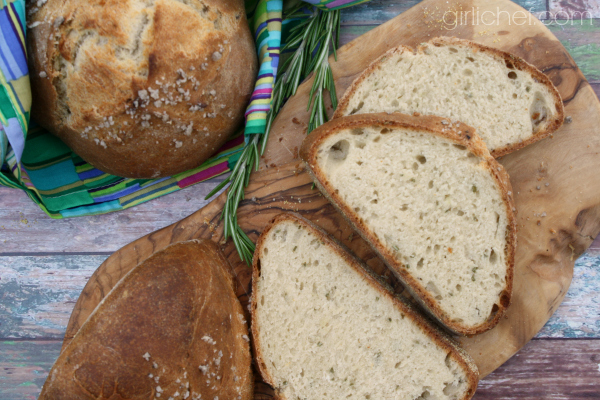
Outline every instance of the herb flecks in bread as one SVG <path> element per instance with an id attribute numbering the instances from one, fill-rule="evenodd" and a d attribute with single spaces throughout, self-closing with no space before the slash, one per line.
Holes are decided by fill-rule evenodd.
<path id="1" fill-rule="evenodd" d="M 42 400 L 121 399 L 135 400 L 158 399 L 214 399 L 218 397 L 225 399 L 250 400 L 253 394 L 250 351 L 247 339 L 248 330 L 241 305 L 235 295 L 231 267 L 214 242 L 193 240 L 174 244 L 158 252 L 133 269 L 119 281 L 96 308 L 61 354 L 51 370 L 40 395 Z"/>
<path id="2" fill-rule="evenodd" d="M 218 149 L 243 121 L 243 113 L 251 94 L 256 74 L 256 53 L 246 19 L 243 0 L 191 0 L 113 1 L 49 0 L 39 8 L 35 2 L 28 7 L 30 25 L 27 34 L 33 96 L 32 117 L 65 142 L 80 156 L 97 168 L 114 175 L 138 178 L 156 178 L 175 174 L 198 166 Z"/>
<path id="3" fill-rule="evenodd" d="M 398 114 L 363 114 L 334 120 L 318 129 L 304 141 L 301 154 L 320 189 L 374 248 L 397 276 L 406 284 L 408 289 L 435 318 L 455 332 L 468 335 L 480 333 L 493 327 L 509 305 L 511 296 L 516 232 L 512 194 L 506 172 L 491 156 L 473 128 L 460 123 L 436 117 L 415 117 Z"/>
<path id="4" fill-rule="evenodd" d="M 469 356 L 396 297 L 336 242 L 301 217 L 290 214 L 278 216 L 264 231 L 257 245 L 253 270 L 252 330 L 258 366 L 265 381 L 274 387 L 280 399 L 358 398 L 408 400 L 433 398 L 442 400 L 471 398 L 477 386 L 478 372 Z"/>
<path id="5" fill-rule="evenodd" d="M 474 127 L 494 157 L 502 156 L 548 136 L 562 125 L 564 117 L 564 109 L 559 93 L 548 77 L 532 65 L 513 55 L 465 40 L 444 37 L 435 39 L 420 46 L 415 50 L 402 46 L 391 50 L 375 61 L 355 80 L 342 99 L 334 117 L 357 114 L 384 112 L 419 113 L 423 115 L 435 115 L 460 121 Z"/>

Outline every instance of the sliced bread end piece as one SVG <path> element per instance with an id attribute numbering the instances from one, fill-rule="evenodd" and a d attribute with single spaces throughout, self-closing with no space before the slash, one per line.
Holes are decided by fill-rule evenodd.
<path id="1" fill-rule="evenodd" d="M 486 144 L 492 156 L 500 157 L 547 137 L 562 125 L 564 118 L 564 107 L 559 93 L 547 76 L 534 66 L 517 56 L 467 40 L 447 37 L 439 37 L 419 46 L 416 51 L 409 47 L 401 46 L 390 50 L 374 62 L 356 79 L 341 99 L 333 118 L 349 115 L 382 112 L 419 113 L 425 115 L 435 115 L 461 121 L 475 128 Z"/>
<path id="2" fill-rule="evenodd" d="M 477 387 L 479 371 L 468 354 L 397 297 L 371 272 L 324 232 L 297 214 L 282 214 L 274 219 L 264 231 L 258 241 L 253 263 L 252 332 L 257 364 L 264 380 L 272 386 L 280 399 L 352 398 L 414 400 L 429 399 L 448 400 L 471 399 Z"/>
<path id="3" fill-rule="evenodd" d="M 333 120 L 317 129 L 306 138 L 300 152 L 317 186 L 374 249 L 413 295 L 436 319 L 453 332 L 464 335 L 474 335 L 493 328 L 509 306 L 511 298 L 516 237 L 515 211 L 508 174 L 490 155 L 483 142 L 471 127 L 442 118 L 429 116 L 419 117 L 396 114 L 363 114 Z"/>

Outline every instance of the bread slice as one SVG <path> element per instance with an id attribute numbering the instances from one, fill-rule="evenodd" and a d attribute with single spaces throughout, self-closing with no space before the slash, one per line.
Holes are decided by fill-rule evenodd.
<path id="1" fill-rule="evenodd" d="M 441 118 L 428 116 L 418 117 L 395 114 L 364 114 L 336 119 L 315 130 L 303 143 L 301 153 L 318 187 L 371 245 L 398 277 L 406 284 L 407 288 L 435 318 L 452 331 L 466 335 L 477 334 L 492 328 L 504 313 L 510 302 L 516 239 L 516 229 L 511 189 L 507 173 L 491 156 L 473 128 Z"/>
<path id="2" fill-rule="evenodd" d="M 471 358 L 450 339 L 437 330 L 397 297 L 360 263 L 325 233 L 301 217 L 293 214 L 282 214 L 274 219 L 259 238 L 253 264 L 252 332 L 257 364 L 264 380 L 274 387 L 278 398 L 288 400 L 333 398 L 419 400 L 427 399 L 454 400 L 471 398 L 477 387 L 478 371 Z"/>
<path id="3" fill-rule="evenodd" d="M 193 240 L 172 245 L 153 255 L 123 277 L 96 308 L 61 354 L 51 370 L 39 398 L 43 400 L 119 399 L 138 400 L 154 399 L 161 400 L 176 399 L 199 400 L 227 399 L 250 400 L 253 394 L 253 386 L 248 331 L 242 308 L 235 295 L 231 267 L 216 245 L 209 241 Z"/>
<path id="4" fill-rule="evenodd" d="M 492 156 L 498 157 L 519 149 L 548 136 L 563 124 L 564 110 L 560 95 L 548 77 L 536 68 L 519 57 L 469 41 L 454 38 L 440 37 L 419 46 L 416 51 L 408 47 L 400 46 L 389 51 L 369 66 L 353 83 L 343 96 L 333 118 L 356 114 L 384 112 L 418 113 L 426 115 L 435 115 L 460 121 L 474 127 L 486 144 Z"/>

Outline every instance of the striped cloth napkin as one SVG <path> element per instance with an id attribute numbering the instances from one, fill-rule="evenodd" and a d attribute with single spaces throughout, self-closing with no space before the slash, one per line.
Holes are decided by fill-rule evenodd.
<path id="1" fill-rule="evenodd" d="M 29 120 L 29 113 L 32 101 L 28 73 L 25 45 L 26 23 L 25 0 L 0 0 L 0 185 L 23 190 L 52 218 L 62 218 L 106 213 L 125 209 L 230 171 L 234 166 L 244 145 L 244 136 L 241 132 L 234 136 L 211 158 L 199 167 L 171 177 L 158 179 L 130 179 L 107 174 L 93 167 L 74 153 L 60 140 Z M 254 34 L 260 65 L 259 73 L 252 98 L 246 113 L 245 135 L 265 133 L 266 115 L 270 108 L 273 84 L 276 77 L 282 38 L 282 14 L 283 0 L 245 0 L 250 27 Z M 369 0 L 306 0 L 306 2 L 325 10 L 333 10 L 365 2 Z"/>

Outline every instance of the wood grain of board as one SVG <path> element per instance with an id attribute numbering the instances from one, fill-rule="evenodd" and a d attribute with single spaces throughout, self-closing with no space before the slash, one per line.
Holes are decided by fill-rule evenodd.
<path id="1" fill-rule="evenodd" d="M 537 333 L 557 308 L 567 291 L 572 277 L 574 260 L 590 246 L 600 229 L 600 185 L 596 184 L 594 168 L 600 163 L 600 107 L 596 96 L 573 60 L 555 37 L 539 22 L 516 29 L 508 28 L 506 20 L 500 26 L 483 28 L 479 25 L 458 25 L 452 34 L 506 50 L 523 57 L 547 73 L 558 88 L 565 102 L 566 112 L 573 120 L 549 139 L 507 156 L 500 160 L 511 175 L 518 213 L 519 234 L 513 303 L 506 316 L 494 330 L 471 338 L 460 338 L 461 342 L 475 359 L 484 377 L 509 358 Z M 377 272 L 382 274 L 400 291 L 400 286 L 364 242 L 351 236 L 352 230 L 322 197 L 310 189 L 311 184 L 300 161 L 284 164 L 294 159 L 305 133 L 306 105 L 310 80 L 300 87 L 297 95 L 289 100 L 275 124 L 265 157 L 261 162 L 263 172 L 254 174 L 238 215 L 241 226 L 254 240 L 271 217 L 284 210 L 299 211 L 349 246 Z M 224 200 L 220 197 L 190 218 L 156 232 L 125 247 L 109 258 L 94 275 L 82 293 L 71 319 L 65 341 L 65 345 L 99 301 L 125 272 L 157 250 L 171 243 L 196 237 L 210 237 L 219 243 L 223 236 L 218 222 L 218 213 Z M 415 45 L 447 31 L 439 22 L 439 13 L 443 13 L 447 3 L 439 0 L 428 0 L 347 45 L 338 52 L 338 61 L 333 65 L 339 95 L 370 62 L 388 49 L 399 44 Z M 475 0 L 451 3 L 451 9 L 477 7 L 481 10 L 501 8 L 509 14 L 523 10 L 507 0 L 487 1 Z M 224 243 L 223 248 L 239 276 L 241 301 L 246 301 L 250 269 L 239 261 L 230 243 Z"/>
<path id="2" fill-rule="evenodd" d="M 499 369 L 480 382 L 474 400 L 548 400 L 574 400 L 597 399 L 600 392 L 600 340 L 532 340 L 515 356 Z M 54 361 L 60 355 L 61 341 L 0 341 L 0 397 L 4 400 L 35 400 Z M 258 385 L 256 399 L 268 399 L 268 389 L 263 385 Z"/>

